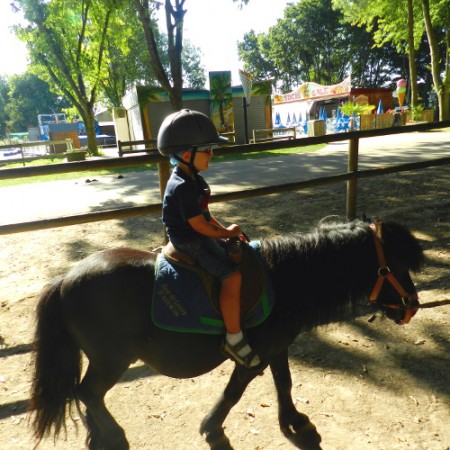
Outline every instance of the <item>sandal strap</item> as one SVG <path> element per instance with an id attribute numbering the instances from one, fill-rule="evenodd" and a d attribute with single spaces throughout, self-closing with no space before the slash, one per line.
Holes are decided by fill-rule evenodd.
<path id="1" fill-rule="evenodd" d="M 225 338 L 225 343 L 228 349 L 233 353 L 238 353 L 245 347 L 250 345 L 244 335 L 242 338 L 242 339 L 235 344 L 234 345 L 232 344 Z"/>
<path id="2" fill-rule="evenodd" d="M 250 351 L 246 356 L 242 356 L 237 353 L 245 347 L 245 346 L 250 345 L 244 336 L 239 342 L 234 345 L 231 344 L 225 339 L 224 343 L 222 347 L 225 354 L 229 357 L 235 362 L 244 367 L 248 369 L 255 370 L 259 370 L 262 364 L 258 364 L 253 366 L 251 364 L 254 359 L 257 355 L 250 346 Z"/>

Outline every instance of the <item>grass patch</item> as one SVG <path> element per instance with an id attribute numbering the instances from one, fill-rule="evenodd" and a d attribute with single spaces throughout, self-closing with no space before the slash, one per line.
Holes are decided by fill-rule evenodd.
<path id="1" fill-rule="evenodd" d="M 241 154 L 226 156 L 220 156 L 220 149 L 215 151 L 214 158 L 215 161 L 226 161 L 241 160 L 262 159 L 271 157 L 288 155 L 302 153 L 307 153 L 317 151 L 325 147 L 328 144 L 318 144 L 314 145 L 308 146 L 289 148 L 276 150 L 277 149 L 250 153 Z"/>
<path id="2" fill-rule="evenodd" d="M 27 184 L 85 178 L 90 178 L 98 176 L 115 175 L 152 170 L 157 170 L 154 164 L 141 165 L 105 170 L 89 171 L 27 177 L 3 180 L 0 180 L 0 187 L 13 186 Z M 215 162 L 225 161 L 246 160 L 267 158 L 307 152 L 313 152 L 324 148 L 327 144 L 319 144 L 310 146 L 276 150 L 271 150 L 252 153 L 223 156 L 220 156 L 220 150 L 218 150 L 214 157 Z M 65 161 L 65 157 L 56 157 L 52 159 L 40 159 L 27 162 L 25 167 L 49 165 L 57 163 L 61 163 Z M 1 161 L 0 166 L 4 169 L 19 167 L 24 167 L 22 162 L 8 164 L 6 161 Z"/>

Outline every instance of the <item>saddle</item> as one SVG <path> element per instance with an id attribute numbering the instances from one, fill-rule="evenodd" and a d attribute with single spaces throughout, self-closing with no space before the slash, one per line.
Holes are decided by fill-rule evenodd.
<path id="1" fill-rule="evenodd" d="M 248 244 L 236 238 L 228 240 L 225 245 L 228 256 L 234 263 L 239 264 L 239 269 L 242 275 L 242 283 L 240 292 L 241 300 L 241 317 L 244 317 L 253 310 L 261 299 L 265 284 L 264 280 L 265 274 L 264 268 L 259 257 L 253 248 Z M 195 272 L 200 277 L 206 293 L 214 309 L 218 312 L 220 312 L 218 292 L 220 288 L 220 281 L 197 264 L 187 255 L 179 251 L 169 242 L 166 246 L 162 248 L 162 253 L 169 262 Z"/>

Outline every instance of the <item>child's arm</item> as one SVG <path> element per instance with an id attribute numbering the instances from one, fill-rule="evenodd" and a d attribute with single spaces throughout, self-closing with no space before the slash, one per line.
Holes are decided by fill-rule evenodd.
<path id="1" fill-rule="evenodd" d="M 194 217 L 188 220 L 189 223 L 194 230 L 200 234 L 208 237 L 215 238 L 225 238 L 240 237 L 241 231 L 238 225 L 234 224 L 226 228 L 214 219 L 210 222 L 206 220 L 203 214 Z"/>

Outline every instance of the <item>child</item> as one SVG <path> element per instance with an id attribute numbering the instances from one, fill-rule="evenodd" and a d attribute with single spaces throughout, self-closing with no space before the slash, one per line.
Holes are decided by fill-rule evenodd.
<path id="1" fill-rule="evenodd" d="M 218 135 L 214 125 L 208 117 L 200 112 L 185 109 L 167 116 L 160 128 L 157 141 L 158 149 L 163 155 L 171 156 L 171 162 L 175 167 L 169 180 L 164 194 L 162 219 L 171 242 L 177 250 L 190 256 L 196 263 L 222 281 L 219 302 L 227 333 L 222 348 L 226 355 L 244 368 L 261 371 L 262 365 L 260 358 L 253 352 L 241 330 L 240 321 L 240 298 L 241 274 L 237 266 L 229 260 L 225 250 L 219 243 L 220 239 L 241 237 L 242 233 L 238 225 L 234 224 L 225 227 L 211 216 L 208 206 L 210 191 L 209 186 L 199 172 L 207 170 L 217 144 L 227 140 Z"/>

